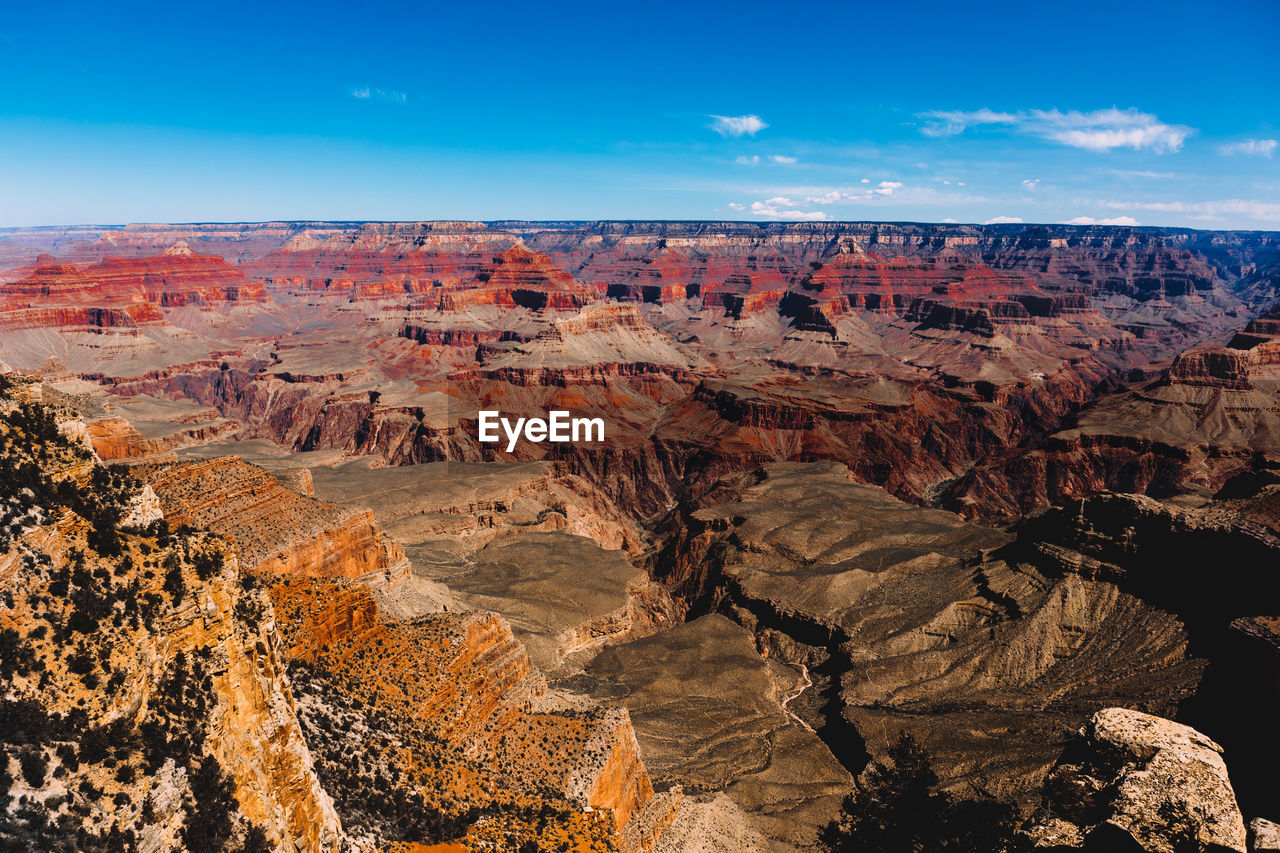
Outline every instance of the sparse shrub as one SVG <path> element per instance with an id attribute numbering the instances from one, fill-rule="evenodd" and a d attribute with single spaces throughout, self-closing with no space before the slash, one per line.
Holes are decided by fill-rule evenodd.
<path id="1" fill-rule="evenodd" d="M 163 588 L 171 597 L 175 605 L 181 602 L 187 590 L 180 566 L 174 566 L 166 572 Z"/>
<path id="2" fill-rule="evenodd" d="M 225 565 L 225 558 L 221 551 L 214 548 L 209 548 L 196 552 L 193 556 L 192 560 L 194 571 L 202 581 L 207 581 L 222 571 Z"/>

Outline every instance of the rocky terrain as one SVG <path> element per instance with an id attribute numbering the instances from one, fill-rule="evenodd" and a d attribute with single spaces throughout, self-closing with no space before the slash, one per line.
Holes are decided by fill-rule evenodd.
<path id="1" fill-rule="evenodd" d="M 60 833 L 76 849 L 777 851 L 842 848 L 879 821 L 933 827 L 914 849 L 1269 850 L 1276 812 L 1277 620 L 1265 571 L 1279 555 L 1280 234 L 1148 228 L 1008 225 L 430 222 L 116 226 L 0 231 L 0 365 L 4 369 L 3 622 L 8 807 L 0 839 L 15 849 L 40 849 Z M 604 422 L 603 442 L 479 441 L 480 410 L 519 419 L 558 410 Z M 929 796 L 895 805 L 905 778 Z"/>

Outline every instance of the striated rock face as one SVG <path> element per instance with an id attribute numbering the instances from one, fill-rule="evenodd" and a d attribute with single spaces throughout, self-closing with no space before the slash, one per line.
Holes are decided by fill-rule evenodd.
<path id="1" fill-rule="evenodd" d="M 1253 321 L 1225 347 L 1195 348 L 1179 353 L 1156 381 L 1140 382 L 1119 393 L 1103 397 L 1080 413 L 1073 427 L 1048 437 L 1039 446 L 971 469 L 948 488 L 952 505 L 984 506 L 1011 517 L 1033 507 L 1062 502 L 1105 490 L 1140 493 L 1164 498 L 1181 492 L 1218 491 L 1234 478 L 1260 475 L 1279 451 L 1275 440 L 1280 431 L 1280 341 L 1272 332 L 1280 332 L 1274 310 Z"/>
<path id="2" fill-rule="evenodd" d="M 453 292 L 447 291 L 440 296 L 439 307 L 441 311 L 455 311 L 480 306 L 491 305 L 509 309 L 524 308 L 535 311 L 550 310 L 575 310 L 598 298 L 596 290 L 577 283 L 570 274 L 556 265 L 548 256 L 528 250 L 523 244 L 518 244 L 493 257 L 492 263 L 479 273 L 471 286 Z"/>
<path id="3" fill-rule="evenodd" d="M 1098 574 L 1064 571 L 1049 561 L 1016 552 L 1005 533 L 967 524 L 950 513 L 908 507 L 877 489 L 854 484 L 839 466 L 777 464 L 717 486 L 700 504 L 674 511 L 660 529 L 670 532 L 651 564 L 651 572 L 691 607 L 690 615 L 716 610 L 747 628 L 770 658 L 795 668 L 809 683 L 786 707 L 807 723 L 846 767 L 860 771 L 867 752 L 879 757 L 904 730 L 926 749 L 944 786 L 963 794 L 976 788 L 1009 799 L 1027 799 L 1071 732 L 1102 705 L 1122 701 L 1167 715 L 1195 690 L 1205 662 L 1189 658 L 1186 627 L 1176 618 Z"/>
<path id="4" fill-rule="evenodd" d="M 1245 851 L 1245 828 L 1218 744 L 1191 728 L 1144 713 L 1113 707 L 1094 714 L 1051 771 L 1045 785 L 1045 800 L 1040 812 L 1023 831 L 1034 850 L 1129 849 L 1165 853 L 1188 849 L 1211 851 Z"/>
<path id="5" fill-rule="evenodd" d="M 74 265 L 40 261 L 29 276 L 0 286 L 0 304 L 7 310 L 58 305 L 81 306 L 98 304 L 104 306 L 146 306 L 153 311 L 146 319 L 159 319 L 156 309 L 230 301 L 249 301 L 266 299 L 262 286 L 250 283 L 242 271 L 215 255 L 195 255 L 182 242 L 160 255 L 147 258 L 109 258 L 97 264 L 82 268 Z"/>
<path id="6" fill-rule="evenodd" d="M 238 423 L 220 418 L 215 411 L 208 422 L 189 426 L 181 425 L 165 434 L 147 437 L 132 426 L 126 418 L 114 417 L 96 419 L 87 425 L 89 439 L 97 455 L 105 461 L 137 461 L 165 455 L 178 448 L 213 441 L 233 434 L 240 427 Z"/>
<path id="7" fill-rule="evenodd" d="M 544 804 L 556 811 L 590 808 L 608 817 L 608 824 L 589 831 L 607 837 L 622 830 L 646 807 L 653 793 L 627 713 L 579 703 L 568 705 L 553 695 L 504 620 L 492 613 L 435 613 L 404 622 L 381 615 L 367 587 L 331 581 L 287 581 L 271 587 L 290 659 L 306 665 L 309 685 L 339 684 L 364 706 L 378 709 L 378 717 L 364 717 L 369 742 L 392 736 L 408 747 L 385 756 L 398 783 L 449 813 L 490 799 L 501 813 Z M 358 790 L 337 796 L 339 809 L 356 807 Z M 356 812 L 352 820 L 368 826 L 369 816 Z"/>
<path id="8" fill-rule="evenodd" d="M 254 834 L 278 851 L 337 851 L 343 838 L 339 817 L 314 772 L 310 750 L 299 725 L 269 601 L 243 579 L 231 544 L 207 533 L 167 533 L 162 525 L 127 525 L 113 534 L 105 532 L 101 508 L 134 496 L 141 507 L 155 498 L 133 481 L 92 465 L 79 488 L 92 487 L 97 506 L 38 484 L 33 494 L 46 520 L 0 540 L 0 576 L 5 592 L 0 621 L 6 651 L 0 669 L 1 759 L 7 772 L 10 755 L 39 756 L 40 773 L 24 772 L 20 790 L 4 792 L 6 819 L 0 823 L 0 838 L 31 849 L 53 849 L 57 839 L 46 836 L 62 815 L 76 827 L 77 846 L 87 850 L 136 848 L 147 851 L 190 849 L 208 835 L 216 843 L 245 843 Z M 77 475 L 65 463 L 86 458 L 63 442 L 5 418 L 0 420 L 7 465 L 16 455 L 38 461 L 46 476 Z M 11 796 L 27 800 L 16 822 L 7 804 Z"/>
<path id="9" fill-rule="evenodd" d="M 223 457 L 204 462 L 142 467 L 137 469 L 159 496 L 169 522 L 216 529 L 236 541 L 246 567 L 254 572 L 292 576 L 358 578 L 375 587 L 402 583 L 410 568 L 399 545 L 385 536 L 368 509 L 360 510 L 327 503 L 289 491 L 274 477 L 236 457 Z"/>

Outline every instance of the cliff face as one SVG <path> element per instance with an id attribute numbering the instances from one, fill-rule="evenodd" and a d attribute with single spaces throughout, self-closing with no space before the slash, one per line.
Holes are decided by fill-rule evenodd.
<path id="1" fill-rule="evenodd" d="M 402 583 L 410 568 L 399 545 L 384 535 L 369 510 L 342 507 L 292 492 L 271 475 L 234 457 L 221 457 L 208 461 L 137 469 L 160 498 L 168 520 L 175 526 L 184 524 L 218 530 L 236 541 L 246 568 L 259 573 L 291 576 L 356 578 L 375 587 Z"/>
<path id="2" fill-rule="evenodd" d="M 27 797 L 28 808 L 5 812 L 0 834 L 10 843 L 51 850 L 61 832 L 55 821 L 75 815 L 82 850 L 135 848 L 147 851 L 268 843 L 284 851 L 337 850 L 342 825 L 313 770 L 311 755 L 297 720 L 268 600 L 244 582 L 233 549 L 224 541 L 204 533 L 170 534 L 161 521 L 117 533 L 112 504 L 141 486 L 92 466 L 80 492 L 35 485 L 36 523 L 6 529 L 0 565 L 5 594 L 0 620 L 5 646 L 3 684 L 5 799 Z M 76 452 L 38 425 L 9 416 L 2 424 L 6 464 L 23 455 L 41 459 L 43 475 L 57 481 Z M 22 768 L 19 782 L 9 772 L 10 759 Z"/>
<path id="3" fill-rule="evenodd" d="M 515 815 L 530 804 L 552 810 L 552 830 L 514 824 L 511 830 L 538 838 L 552 831 L 608 839 L 644 808 L 654 794 L 626 714 L 579 703 L 568 705 L 552 694 L 503 619 L 489 612 L 423 614 L 410 623 L 381 615 L 367 588 L 330 581 L 289 581 L 270 588 L 290 659 L 305 666 L 306 690 L 318 697 L 340 685 L 350 707 L 377 708 L 377 716 L 365 715 L 367 742 L 400 741 L 406 748 L 384 753 L 363 745 L 364 760 L 386 765 L 396 796 L 422 800 L 419 806 L 458 819 L 480 802 L 499 813 Z M 354 833 L 394 840 L 380 823 L 387 816 L 365 811 L 359 790 L 339 779 L 336 798 Z M 342 741 L 327 744 L 322 764 L 349 761 Z M 605 825 L 581 825 L 581 810 L 589 807 L 608 819 Z"/>
<path id="4" fill-rule="evenodd" d="M 984 507 L 993 514 L 1015 516 L 1031 508 L 1058 503 L 1107 490 L 1168 497 L 1181 492 L 1215 493 L 1235 478 L 1262 477 L 1279 450 L 1280 408 L 1276 396 L 1280 381 L 1280 341 L 1268 333 L 1275 321 L 1274 310 L 1254 320 L 1225 347 L 1198 347 L 1179 353 L 1154 381 L 1140 381 L 1081 410 L 1072 427 L 1049 436 L 1035 447 L 978 465 L 949 486 L 948 501 L 955 507 Z"/>
<path id="5" fill-rule="evenodd" d="M 196 255 L 182 242 L 162 254 L 146 258 L 110 258 L 83 268 L 42 258 L 28 276 L 0 286 L 0 299 L 8 310 L 55 305 L 145 306 L 142 311 L 218 302 L 263 300 L 266 295 L 261 286 L 251 283 L 237 267 L 227 264 L 221 257 Z"/>

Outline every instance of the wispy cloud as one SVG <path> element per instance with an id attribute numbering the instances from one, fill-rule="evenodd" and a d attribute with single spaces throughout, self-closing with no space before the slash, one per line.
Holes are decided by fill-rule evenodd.
<path id="1" fill-rule="evenodd" d="M 1009 216 L 996 216 L 987 220 L 982 224 L 1017 224 L 1023 222 L 1022 218 Z"/>
<path id="2" fill-rule="evenodd" d="M 732 137 L 753 136 L 769 126 L 757 115 L 728 116 L 712 115 L 707 116 L 713 120 L 707 127 L 725 137 Z"/>
<path id="3" fill-rule="evenodd" d="M 1097 152 L 1104 152 L 1119 148 L 1150 150 L 1156 153 L 1171 153 L 1180 150 L 1186 139 L 1194 130 L 1189 127 L 1161 122 L 1157 116 L 1132 109 L 1122 110 L 1114 107 L 1090 112 L 1049 110 L 1031 110 L 1012 113 L 981 109 L 974 111 L 932 111 L 918 114 L 925 121 L 920 131 L 927 136 L 940 137 L 957 135 L 972 127 L 993 125 L 1002 126 L 1060 144 Z"/>
<path id="4" fill-rule="evenodd" d="M 1280 143 L 1277 139 L 1249 139 L 1243 141 L 1219 146 L 1218 152 L 1226 156 L 1234 156 L 1238 155 L 1263 157 L 1270 160 Z"/>
<path id="5" fill-rule="evenodd" d="M 1126 216 L 1107 218 L 1097 218 L 1086 216 L 1078 216 L 1065 222 L 1064 224 L 1079 225 L 1103 225 L 1126 226 L 1139 226 L 1141 223 L 1132 217 Z"/>
<path id="6" fill-rule="evenodd" d="M 743 165 L 754 166 L 766 162 L 782 165 L 791 165 L 798 162 L 798 158 L 793 156 L 779 155 L 769 155 L 763 158 L 758 155 L 753 155 L 749 156 L 743 155 L 735 158 L 734 163 L 738 165 Z"/>
<path id="7" fill-rule="evenodd" d="M 985 108 L 970 112 L 960 111 L 931 111 L 919 114 L 918 117 L 925 119 L 926 123 L 920 130 L 925 136 L 942 137 L 960 134 L 970 126 L 996 124 L 1012 125 L 1019 123 L 1019 116 L 1012 113 L 998 112 Z"/>
<path id="8" fill-rule="evenodd" d="M 1220 218 L 1225 215 L 1242 216 L 1261 221 L 1280 221 L 1280 203 L 1266 202 L 1243 199 L 1225 199 L 1201 202 L 1153 202 L 1103 201 L 1102 205 L 1111 209 L 1130 210 L 1145 210 L 1159 212 L 1187 214 L 1187 218 L 1197 218 L 1209 220 Z"/>
<path id="9" fill-rule="evenodd" d="M 1171 179 L 1177 177 L 1176 173 L 1168 172 L 1160 172 L 1149 170 L 1134 170 L 1112 169 L 1108 173 L 1121 178 Z"/>
<path id="10" fill-rule="evenodd" d="M 407 94 L 401 91 L 387 90 L 365 86 L 352 89 L 350 95 L 359 100 L 376 100 L 402 104 L 407 102 Z"/>

